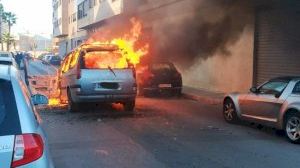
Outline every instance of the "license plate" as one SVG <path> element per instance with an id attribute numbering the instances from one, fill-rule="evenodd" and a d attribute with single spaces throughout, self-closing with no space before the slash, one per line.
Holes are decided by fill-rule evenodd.
<path id="1" fill-rule="evenodd" d="M 159 88 L 171 88 L 173 86 L 170 84 L 159 84 Z"/>

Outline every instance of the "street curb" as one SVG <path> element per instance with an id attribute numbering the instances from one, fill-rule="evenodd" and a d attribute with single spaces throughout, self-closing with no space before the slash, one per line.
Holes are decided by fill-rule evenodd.
<path id="1" fill-rule="evenodd" d="M 222 104 L 223 102 L 223 98 L 215 98 L 207 96 L 199 95 L 192 94 L 186 93 L 182 93 L 182 97 L 184 97 L 184 98 L 193 100 L 209 104 L 213 105 Z"/>

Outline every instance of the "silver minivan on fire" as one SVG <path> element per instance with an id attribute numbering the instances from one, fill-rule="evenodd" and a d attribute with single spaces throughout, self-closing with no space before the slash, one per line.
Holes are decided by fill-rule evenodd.
<path id="1" fill-rule="evenodd" d="M 70 112 L 79 111 L 83 103 L 123 103 L 125 111 L 133 111 L 135 106 L 135 102 L 137 91 L 135 68 L 124 56 L 120 49 L 116 45 L 106 44 L 84 44 L 66 56 L 62 63 L 59 76 L 61 95 L 60 97 L 62 102 L 68 102 L 68 109 Z"/>

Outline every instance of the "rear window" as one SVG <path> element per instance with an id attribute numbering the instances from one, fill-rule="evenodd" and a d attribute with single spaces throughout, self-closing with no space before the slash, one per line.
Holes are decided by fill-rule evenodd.
<path id="1" fill-rule="evenodd" d="M 169 71 L 173 70 L 173 68 L 170 64 L 164 63 L 157 63 L 152 65 L 152 70 L 157 71 Z"/>
<path id="2" fill-rule="evenodd" d="M 2 53 L 1 55 L 0 53 L 0 57 L 9 57 L 11 55 L 4 53 Z"/>
<path id="3" fill-rule="evenodd" d="M 0 64 L 3 65 L 12 65 L 12 62 L 10 61 L 0 61 Z"/>
<path id="4" fill-rule="evenodd" d="M 128 64 L 126 58 L 122 56 L 122 54 L 118 51 L 90 51 L 92 52 L 88 52 L 83 56 L 84 68 L 87 69 L 105 69 L 109 68 L 116 69 L 128 68 L 129 65 Z"/>
<path id="5" fill-rule="evenodd" d="M 13 91 L 12 85 L 9 81 L 1 80 L 0 78 L 0 136 L 11 135 L 21 134 L 21 129 L 19 119 L 19 117 L 16 105 L 15 97 Z"/>

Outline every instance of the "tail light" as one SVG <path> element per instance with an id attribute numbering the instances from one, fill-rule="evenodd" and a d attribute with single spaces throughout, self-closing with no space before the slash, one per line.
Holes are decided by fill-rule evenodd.
<path id="1" fill-rule="evenodd" d="M 12 165 L 11 167 L 18 167 L 32 162 L 40 158 L 43 154 L 44 146 L 43 141 L 40 135 L 36 134 L 25 134 L 21 135 L 17 135 L 15 139 L 14 151 Z"/>
<path id="2" fill-rule="evenodd" d="M 76 76 L 78 80 L 79 79 L 81 78 L 81 71 L 80 64 L 78 64 L 77 67 L 77 71 L 76 74 L 77 72 Z"/>

